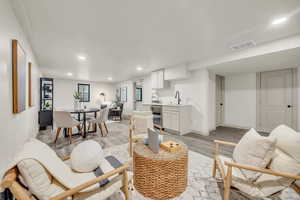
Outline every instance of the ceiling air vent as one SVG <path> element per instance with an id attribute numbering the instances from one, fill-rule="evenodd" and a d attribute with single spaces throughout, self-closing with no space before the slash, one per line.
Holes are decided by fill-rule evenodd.
<path id="1" fill-rule="evenodd" d="M 241 50 L 255 46 L 256 44 L 255 42 L 251 40 L 252 41 L 246 41 L 236 44 L 230 46 L 231 49 L 235 51 L 240 50 Z"/>

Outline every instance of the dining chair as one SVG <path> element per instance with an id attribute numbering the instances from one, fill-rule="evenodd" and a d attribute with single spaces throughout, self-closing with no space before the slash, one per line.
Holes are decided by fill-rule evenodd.
<path id="1" fill-rule="evenodd" d="M 80 124 L 81 123 L 72 118 L 72 117 L 70 113 L 66 111 L 54 111 L 53 116 L 54 114 L 54 122 L 57 128 L 56 136 L 55 139 L 54 143 L 56 143 L 59 136 L 60 132 L 62 128 L 66 128 L 69 136 L 70 144 L 72 143 L 72 128 L 77 126 L 78 130 L 81 130 Z"/>
<path id="2" fill-rule="evenodd" d="M 97 117 L 97 118 L 92 119 L 88 121 L 88 131 L 91 126 L 91 125 L 95 124 L 98 125 L 99 128 L 102 136 L 106 136 L 108 134 L 108 130 L 106 122 L 108 121 L 108 115 L 109 109 L 107 108 L 105 108 L 100 110 L 100 113 Z"/>

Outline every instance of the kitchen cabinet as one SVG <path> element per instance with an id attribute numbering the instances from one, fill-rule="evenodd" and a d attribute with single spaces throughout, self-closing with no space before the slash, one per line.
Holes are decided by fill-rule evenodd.
<path id="1" fill-rule="evenodd" d="M 164 75 L 164 70 L 157 70 L 159 71 L 155 71 L 151 73 L 151 77 L 152 87 L 154 89 L 160 89 L 164 88 L 165 84 Z"/>
<path id="2" fill-rule="evenodd" d="M 190 116 L 190 106 L 188 105 L 163 105 L 162 107 L 163 113 L 162 111 L 162 116 L 163 128 L 170 129 L 168 130 L 174 131 L 179 134 L 182 135 L 190 132 L 190 121 L 191 123 Z"/>
<path id="3" fill-rule="evenodd" d="M 163 127 L 171 130 L 178 131 L 178 132 L 180 131 L 179 126 L 180 112 L 176 111 L 163 111 Z"/>

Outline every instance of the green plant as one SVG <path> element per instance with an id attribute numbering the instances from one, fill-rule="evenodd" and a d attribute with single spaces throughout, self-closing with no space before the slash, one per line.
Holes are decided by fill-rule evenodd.
<path id="1" fill-rule="evenodd" d="M 50 109 L 51 107 L 51 106 L 48 102 L 44 104 L 44 109 Z"/>
<path id="2" fill-rule="evenodd" d="M 79 92 L 74 92 L 73 96 L 75 100 L 79 100 L 80 98 Z"/>

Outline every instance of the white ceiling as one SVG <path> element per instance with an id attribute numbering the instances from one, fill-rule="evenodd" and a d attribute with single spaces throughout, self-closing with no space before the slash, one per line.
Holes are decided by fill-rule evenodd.
<path id="1" fill-rule="evenodd" d="M 228 0 L 224 1 L 216 0 L 73 0 L 13 0 L 14 9 L 28 35 L 42 71 L 45 76 L 66 77 L 68 72 L 73 72 L 73 79 L 79 79 L 97 81 L 107 81 L 107 77 L 111 76 L 114 81 L 125 80 L 159 68 L 170 67 L 181 63 L 198 62 L 233 53 L 229 46 L 236 43 L 247 40 L 253 40 L 258 44 L 262 44 L 300 33 L 300 0 Z M 273 19 L 287 15 L 290 19 L 284 24 L 273 27 L 269 25 Z M 84 62 L 77 59 L 77 55 L 85 55 L 88 59 Z M 143 72 L 136 72 L 136 66 L 144 67 Z"/>
<path id="2" fill-rule="evenodd" d="M 244 73 L 252 73 L 257 72 L 270 71 L 278 69 L 291 68 L 295 68 L 300 67 L 300 47 L 287 50 L 261 55 L 228 62 L 214 65 L 209 68 L 217 74 L 222 75 L 228 75 Z"/>

